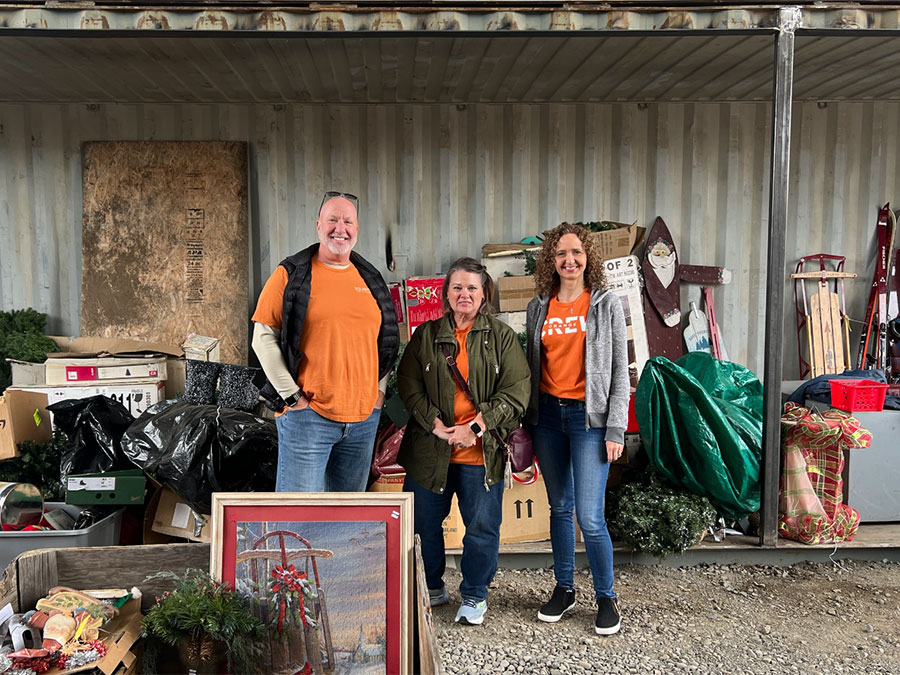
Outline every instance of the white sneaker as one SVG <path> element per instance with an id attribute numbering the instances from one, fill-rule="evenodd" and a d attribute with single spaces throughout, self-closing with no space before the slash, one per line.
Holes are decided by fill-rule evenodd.
<path id="1" fill-rule="evenodd" d="M 466 625 L 479 625 L 483 623 L 484 615 L 487 610 L 487 605 L 486 600 L 479 600 L 471 598 L 465 598 L 460 606 L 455 619 L 456 622 Z"/>

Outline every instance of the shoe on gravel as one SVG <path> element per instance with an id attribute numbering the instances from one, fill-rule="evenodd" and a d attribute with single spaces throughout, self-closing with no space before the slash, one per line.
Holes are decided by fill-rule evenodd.
<path id="1" fill-rule="evenodd" d="M 616 598 L 606 597 L 598 597 L 598 610 L 595 623 L 595 632 L 600 635 L 608 636 L 613 635 L 619 631 L 621 626 L 621 618 Z"/>
<path id="2" fill-rule="evenodd" d="M 538 613 L 538 619 L 545 622 L 555 623 L 559 621 L 563 614 L 575 606 L 575 595 L 574 590 L 564 588 L 560 586 L 556 586 L 549 601 L 542 606 Z"/>
<path id="3" fill-rule="evenodd" d="M 455 619 L 456 622 L 466 625 L 479 625 L 483 623 L 484 615 L 487 610 L 487 605 L 486 600 L 479 600 L 472 598 L 464 598 L 460 606 Z"/>
<path id="4" fill-rule="evenodd" d="M 449 593 L 445 585 L 443 585 L 438 589 L 428 589 L 430 606 L 433 607 L 445 604 L 449 602 Z"/>

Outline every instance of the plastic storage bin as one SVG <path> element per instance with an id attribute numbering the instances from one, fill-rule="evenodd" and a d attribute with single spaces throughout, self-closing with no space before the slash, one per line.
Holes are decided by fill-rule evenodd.
<path id="1" fill-rule="evenodd" d="M 831 391 L 831 406 L 848 412 L 867 411 L 882 411 L 888 385 L 864 379 L 831 379 L 830 383 Z"/>
<path id="2" fill-rule="evenodd" d="M 16 531 L 0 532 L 0 572 L 22 552 L 45 548 L 62 548 L 118 545 L 123 509 L 119 509 L 87 528 L 77 530 L 41 531 L 22 532 Z M 85 507 L 69 505 L 57 502 L 46 502 L 44 510 L 63 509 L 75 519 Z"/>

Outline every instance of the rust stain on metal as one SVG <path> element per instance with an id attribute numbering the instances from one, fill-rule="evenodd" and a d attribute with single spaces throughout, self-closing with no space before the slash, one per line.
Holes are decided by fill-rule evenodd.
<path id="1" fill-rule="evenodd" d="M 149 12 L 144 12 L 137 21 L 137 29 L 146 29 L 169 30 L 170 26 L 167 15 L 163 13 Z"/>
<path id="2" fill-rule="evenodd" d="M 437 30 L 442 31 L 456 31 L 460 30 L 460 25 L 459 21 L 455 18 L 441 18 L 436 22 L 435 26 Z"/>
<path id="3" fill-rule="evenodd" d="M 194 25 L 194 30 L 230 30 L 227 17 L 217 12 L 203 12 L 198 18 Z"/>
<path id="4" fill-rule="evenodd" d="M 378 13 L 375 19 L 371 25 L 371 30 L 376 31 L 403 31 L 403 23 L 401 17 L 397 12 L 389 11 L 384 11 Z"/>
<path id="5" fill-rule="evenodd" d="M 575 26 L 574 22 L 573 13 L 568 11 L 553 11 L 551 14 L 550 29 L 556 31 L 575 30 Z"/>
<path id="6" fill-rule="evenodd" d="M 610 11 L 608 15 L 606 26 L 607 29 L 620 29 L 624 30 L 630 28 L 630 13 L 621 11 Z"/>
<path id="7" fill-rule="evenodd" d="M 317 17 L 313 23 L 313 30 L 324 31 L 336 31 L 341 32 L 345 31 L 343 18 L 340 12 L 322 12 Z"/>
<path id="8" fill-rule="evenodd" d="M 661 27 L 663 29 L 694 29 L 694 22 L 692 14 L 685 12 L 671 12 Z"/>
<path id="9" fill-rule="evenodd" d="M 286 19 L 282 13 L 274 11 L 262 11 L 259 16 L 257 26 L 259 30 L 270 31 L 287 31 Z"/>
<path id="10" fill-rule="evenodd" d="M 92 13 L 86 14 L 81 18 L 80 28 L 84 30 L 105 30 L 109 29 L 109 20 L 104 14 L 96 13 Z"/>

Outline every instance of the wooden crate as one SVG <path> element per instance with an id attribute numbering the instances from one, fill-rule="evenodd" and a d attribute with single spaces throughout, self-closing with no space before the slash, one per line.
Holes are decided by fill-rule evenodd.
<path id="1" fill-rule="evenodd" d="M 99 588 L 127 588 L 137 586 L 143 594 L 141 608 L 143 613 L 153 605 L 157 596 L 173 587 L 172 580 L 160 579 L 144 582 L 144 578 L 159 571 L 168 571 L 181 575 L 189 568 L 208 570 L 210 553 L 208 544 L 196 543 L 155 545 L 38 549 L 22 553 L 6 567 L 0 580 L 0 607 L 10 602 L 16 612 L 33 609 L 36 602 L 55 586 L 66 586 L 78 589 Z"/>

